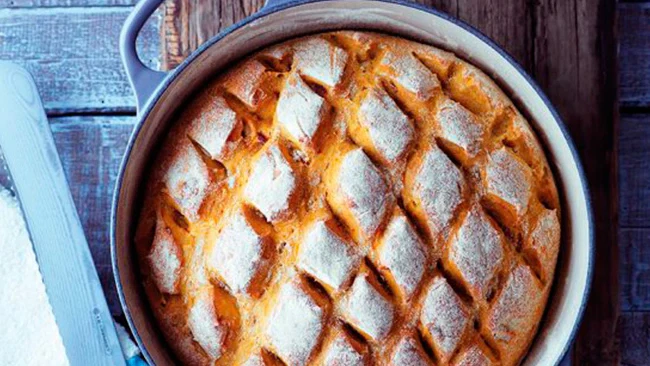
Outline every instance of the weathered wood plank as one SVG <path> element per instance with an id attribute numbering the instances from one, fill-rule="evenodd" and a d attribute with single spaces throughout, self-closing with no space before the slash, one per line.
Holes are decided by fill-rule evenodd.
<path id="1" fill-rule="evenodd" d="M 177 65 L 199 46 L 224 28 L 242 19 L 258 10 L 263 4 L 264 0 L 249 0 L 241 3 L 212 0 L 193 1 L 189 0 L 174 0 L 165 2 L 164 19 L 161 31 L 163 35 L 163 69 L 171 69 Z M 529 47 L 532 27 L 530 20 L 530 3 L 521 1 L 507 2 L 496 0 L 466 3 L 455 0 L 417 0 L 416 2 L 439 9 L 464 20 L 480 29 L 500 44 L 525 67 L 532 66 L 532 54 Z"/>
<path id="2" fill-rule="evenodd" d="M 650 107 L 650 2 L 644 3 L 631 3 L 619 4 L 620 44 L 620 81 L 621 105 L 625 107 Z"/>
<path id="3" fill-rule="evenodd" d="M 78 7 L 101 6 L 123 6 L 134 5 L 138 0 L 0 0 L 0 8 L 21 8 L 54 7 Z"/>
<path id="4" fill-rule="evenodd" d="M 163 53 L 162 68 L 166 70 L 172 69 L 185 59 L 195 49 L 221 30 L 254 13 L 263 6 L 265 0 L 225 1 L 203 0 L 168 0 L 165 4 L 163 24 L 161 30 L 163 39 L 162 44 Z"/>
<path id="5" fill-rule="evenodd" d="M 618 364 L 620 357 L 615 331 L 619 308 L 618 285 L 618 257 L 617 234 L 618 201 L 616 165 L 616 147 L 618 116 L 617 93 L 616 36 L 616 3 L 609 0 L 540 0 L 535 7 L 534 70 L 533 74 L 562 116 L 575 142 L 584 165 L 586 175 L 590 184 L 595 223 L 596 257 L 593 284 L 589 302 L 576 344 L 573 362 L 580 365 Z"/>
<path id="6" fill-rule="evenodd" d="M 458 1 L 458 17 L 479 29 L 498 44 L 511 55 L 527 70 L 531 70 L 533 64 L 532 39 L 533 24 L 531 15 L 533 2 L 527 1 L 517 1 L 486 0 L 469 2 L 465 1 Z"/>
<path id="7" fill-rule="evenodd" d="M 621 227 L 650 227 L 650 160 L 648 155 L 650 136 L 650 114 L 632 114 L 622 116 L 621 120 L 619 154 L 620 204 L 620 221 Z"/>
<path id="8" fill-rule="evenodd" d="M 529 49 L 532 34 L 533 20 L 530 16 L 530 4 L 526 2 L 508 2 L 504 4 L 495 0 L 486 2 L 475 3 L 435 0 L 418 0 L 423 4 L 435 7 L 458 17 L 475 26 L 492 38 L 515 57 L 525 68 L 530 69 L 534 53 Z M 620 5 L 621 43 L 620 55 L 621 63 L 621 100 L 623 106 L 650 106 L 650 3 L 624 3 Z M 177 34 L 188 34 L 179 37 L 184 45 L 181 53 L 168 52 L 164 54 L 175 55 L 175 63 L 179 62 L 201 43 L 197 34 L 193 34 L 190 28 Z M 179 23 L 182 13 L 187 17 L 190 10 L 183 1 L 169 2 L 167 25 L 167 29 L 179 29 L 180 25 L 170 26 L 174 22 Z M 204 14 L 200 24 L 208 24 L 200 29 L 205 40 L 217 32 L 216 23 L 209 21 L 211 17 Z M 179 50 L 177 46 L 168 43 L 169 47 Z M 225 24 L 232 24 L 233 19 L 227 19 Z M 187 22 L 197 21 L 187 18 Z M 171 40 L 174 38 L 170 36 L 165 38 Z M 173 6 L 178 7 L 172 11 Z"/>
<path id="9" fill-rule="evenodd" d="M 431 7 L 432 7 L 449 14 L 457 17 L 458 15 L 459 0 L 415 0 L 415 2 Z"/>
<path id="10" fill-rule="evenodd" d="M 50 123 L 68 181 L 93 257 L 112 315 L 118 315 L 122 313 L 116 291 L 111 266 L 109 239 L 109 226 L 110 206 L 115 180 L 126 144 L 136 118 L 128 116 L 99 116 L 97 117 L 69 117 L 51 118 Z"/>
<path id="11" fill-rule="evenodd" d="M 77 112 L 82 111 L 86 112 L 135 111 L 135 101 L 121 64 L 118 47 L 119 32 L 126 17 L 131 12 L 131 7 L 98 8 L 6 9 L 0 10 L 0 59 L 14 61 L 26 67 L 34 76 L 48 114 Z M 139 37 L 139 51 L 148 64 L 155 66 L 159 63 L 159 19 L 152 18 Z"/>
<path id="12" fill-rule="evenodd" d="M 650 228 L 630 229 L 621 228 L 619 236 L 621 258 L 620 263 L 621 311 L 650 311 Z"/>
<path id="13" fill-rule="evenodd" d="M 167 2 L 163 31 L 163 65 L 168 69 L 178 64 L 193 50 L 204 41 L 224 27 L 231 24 L 256 11 L 262 4 L 261 0 L 245 1 L 229 8 L 224 1 L 201 0 L 197 3 L 188 1 L 176 0 Z M 530 69 L 534 55 L 529 46 L 534 26 L 534 17 L 530 16 L 530 2 L 502 2 L 494 0 L 486 2 L 465 2 L 437 0 L 417 0 L 423 4 L 435 7 L 460 18 L 477 27 L 495 40 L 514 56 L 525 68 Z M 620 3 L 620 20 L 621 100 L 622 106 L 650 106 L 650 3 Z M 571 6 L 571 2 L 565 2 L 567 6 Z M 229 13 L 222 10 L 230 8 Z M 192 9 L 200 9 L 198 13 Z"/>
<path id="14" fill-rule="evenodd" d="M 621 365 L 626 366 L 635 366 L 650 365 L 650 313 L 623 313 L 618 321 L 618 338 L 620 339 L 621 359 Z"/>

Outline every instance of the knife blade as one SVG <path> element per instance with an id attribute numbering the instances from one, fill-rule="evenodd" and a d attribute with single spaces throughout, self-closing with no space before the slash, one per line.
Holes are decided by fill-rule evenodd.
<path id="1" fill-rule="evenodd" d="M 71 365 L 125 365 L 115 329 L 75 206 L 67 182 L 44 110 L 33 79 L 26 70 L 10 62 L 0 61 L 0 145 L 11 180 L 4 180 L 11 185 L 20 202 L 49 299 Z"/>

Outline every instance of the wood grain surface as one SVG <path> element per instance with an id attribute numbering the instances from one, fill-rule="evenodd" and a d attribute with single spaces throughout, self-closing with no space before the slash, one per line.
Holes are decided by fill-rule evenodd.
<path id="1" fill-rule="evenodd" d="M 635 228 L 650 226 L 650 170 L 648 149 L 650 138 L 650 115 L 642 113 L 624 114 L 621 120 L 621 126 L 619 156 L 620 166 L 620 227 Z"/>
<path id="2" fill-rule="evenodd" d="M 64 7 L 81 7 L 104 6 L 123 6 L 134 5 L 138 0 L 0 0 L 0 8 L 41 8 Z"/>
<path id="3" fill-rule="evenodd" d="M 596 252 L 591 294 L 576 343 L 574 355 L 575 364 L 616 364 L 621 360 L 615 334 L 619 313 L 617 224 L 618 216 L 617 157 L 618 107 L 616 49 L 616 9 L 614 1 L 566 0 L 555 1 L 544 0 L 536 12 L 536 26 L 534 50 L 535 58 L 534 76 L 546 92 L 564 120 L 580 154 L 590 186 L 594 216 Z"/>
<path id="4" fill-rule="evenodd" d="M 598 236 L 598 264 L 593 295 L 574 355 L 575 364 L 603 364 L 650 365 L 650 250 L 650 59 L 650 1 L 622 1 L 618 6 L 620 37 L 620 90 L 615 86 L 615 0 L 428 0 L 423 2 L 467 21 L 494 39 L 518 60 L 542 86 L 565 119 L 586 166 L 597 210 Z M 0 59 L 10 59 L 28 67 L 36 78 L 48 112 L 57 144 L 78 210 L 113 314 L 121 315 L 110 268 L 108 229 L 110 198 L 122 153 L 134 122 L 135 102 L 119 61 L 117 41 L 121 23 L 137 0 L 0 0 Z M 140 37 L 140 54 L 154 66 L 161 47 L 163 67 L 171 68 L 221 28 L 255 12 L 262 4 L 262 0 L 167 0 L 160 17 L 152 20 Z M 619 195 L 616 194 L 615 163 L 617 129 L 620 133 L 618 153 Z M 622 117 L 618 129 L 615 105 L 617 89 L 620 93 Z M 616 237 L 617 212 L 620 212 L 620 247 Z M 620 278 L 620 297 L 616 282 L 617 274 Z M 615 204 L 620 195 L 620 208 Z"/>
<path id="5" fill-rule="evenodd" d="M 578 17 L 571 10 L 579 10 L 574 1 L 550 1 L 534 4 L 529 1 L 487 0 L 483 1 L 432 0 L 421 0 L 420 3 L 440 9 L 464 20 L 477 27 L 497 41 L 521 63 L 527 70 L 531 70 L 536 55 L 534 42 L 547 42 L 533 29 L 545 24 L 546 15 L 554 14 L 574 26 L 560 28 L 561 35 L 571 33 L 571 29 L 577 29 L 577 21 L 587 19 Z M 167 70 L 180 62 L 192 51 L 220 29 L 233 23 L 254 12 L 262 6 L 263 0 L 249 0 L 237 2 L 206 0 L 194 1 L 168 0 L 165 9 L 163 47 L 163 65 Z M 650 107 L 650 2 L 645 2 L 620 3 L 620 58 L 621 62 L 620 85 L 621 103 L 623 107 Z M 584 1 L 583 11 L 597 9 L 595 1 Z M 558 44 L 564 39 L 555 39 L 553 43 Z"/>
<path id="6" fill-rule="evenodd" d="M 163 24 L 161 28 L 162 36 L 162 69 L 167 70 L 171 69 L 179 64 L 195 49 L 221 30 L 254 13 L 264 4 L 264 0 L 220 1 L 189 1 L 167 0 L 164 7 Z"/>
<path id="7" fill-rule="evenodd" d="M 75 116 L 67 117 L 50 118 L 50 124 L 77 209 L 79 213 L 100 279 L 106 295 L 111 313 L 118 316 L 122 314 L 113 278 L 110 255 L 108 220 L 111 208 L 111 202 L 114 185 L 123 153 L 135 121 L 133 116 Z"/>
<path id="8" fill-rule="evenodd" d="M 620 340 L 621 358 L 621 365 L 628 366 L 648 365 L 650 362 L 650 313 L 643 313 L 636 312 L 632 313 L 625 313 L 621 314 L 618 336 Z"/>
<path id="9" fill-rule="evenodd" d="M 617 202 L 616 146 L 618 113 L 616 46 L 616 3 L 609 0 L 457 1 L 423 1 L 426 5 L 435 6 L 471 24 L 492 38 L 514 57 L 539 82 L 559 111 L 571 133 L 584 163 L 587 177 L 590 182 L 595 216 L 597 254 L 593 288 L 585 318 L 577 340 L 573 360 L 575 364 L 617 364 L 621 358 L 615 336 L 619 309 L 618 283 Z M 162 44 L 167 53 L 163 55 L 163 67 L 170 69 L 222 27 L 231 24 L 260 6 L 260 1 L 231 2 L 214 0 L 169 0 L 166 4 Z"/>
<path id="10" fill-rule="evenodd" d="M 118 39 L 121 26 L 133 7 L 95 7 L 91 8 L 69 7 L 58 7 L 52 9 L 34 8 L 0 9 L 0 59 L 14 61 L 27 68 L 36 80 L 47 112 L 51 115 L 95 111 L 106 112 L 135 112 L 133 94 L 125 76 L 119 55 Z M 154 17 L 139 36 L 139 49 L 142 58 L 153 67 L 157 67 L 160 53 L 158 24 Z"/>
<path id="11" fill-rule="evenodd" d="M 623 3 L 619 5 L 620 13 L 620 59 L 621 103 L 623 107 L 650 107 L 650 2 L 636 2 L 634 3 Z"/>
<path id="12" fill-rule="evenodd" d="M 620 249 L 620 269 L 619 273 L 620 285 L 621 311 L 617 333 L 620 346 L 622 365 L 650 365 L 650 187 L 650 13 L 650 2 L 638 2 L 619 3 L 620 55 L 620 71 L 621 119 L 619 145 Z"/>
<path id="13" fill-rule="evenodd" d="M 621 310 L 624 312 L 650 312 L 650 245 L 650 229 L 646 228 L 622 228 L 619 235 L 621 255 L 620 264 Z"/>

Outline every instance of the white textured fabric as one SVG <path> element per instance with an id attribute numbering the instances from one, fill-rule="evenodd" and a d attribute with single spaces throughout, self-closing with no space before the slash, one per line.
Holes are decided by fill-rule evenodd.
<path id="1" fill-rule="evenodd" d="M 8 191 L 0 187 L 0 259 L 0 330 L 0 365 L 69 365 L 65 351 L 45 289 L 25 223 L 17 202 Z"/>

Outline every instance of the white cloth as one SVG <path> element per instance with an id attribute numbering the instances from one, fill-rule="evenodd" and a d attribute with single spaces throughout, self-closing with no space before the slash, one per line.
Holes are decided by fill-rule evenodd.
<path id="1" fill-rule="evenodd" d="M 9 191 L 0 186 L 0 365 L 69 365 L 61 337 L 46 292 L 22 213 L 16 200 Z"/>

